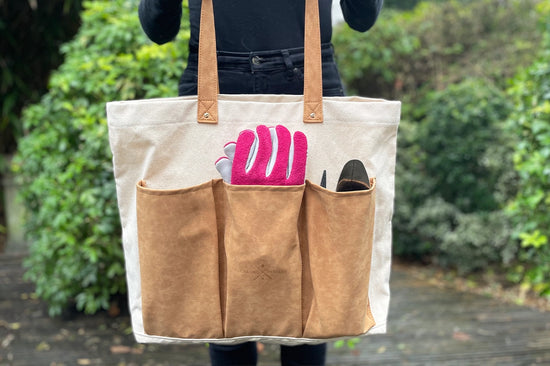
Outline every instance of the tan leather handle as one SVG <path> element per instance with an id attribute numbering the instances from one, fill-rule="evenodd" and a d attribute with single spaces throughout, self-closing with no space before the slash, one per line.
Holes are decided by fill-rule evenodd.
<path id="1" fill-rule="evenodd" d="M 213 5 L 212 0 L 203 0 L 201 8 L 198 60 L 198 112 L 197 119 L 199 123 L 217 123 L 218 119 L 218 107 L 217 98 L 219 85 L 218 79 L 216 44 L 214 17 Z"/>
<path id="2" fill-rule="evenodd" d="M 214 15 L 212 0 L 202 0 L 199 40 L 198 71 L 198 101 L 197 120 L 201 123 L 218 123 L 218 103 L 217 99 L 219 92 Z M 319 11 L 318 0 L 305 0 L 304 71 L 304 101 L 303 118 L 304 122 L 323 122 L 322 94 L 322 68 Z"/>
<path id="3" fill-rule="evenodd" d="M 323 94 L 322 75 L 322 67 L 320 29 L 319 8 L 318 0 L 306 0 L 305 19 L 304 66 L 304 114 L 303 116 L 304 122 L 323 122 L 323 115 L 322 98 Z"/>

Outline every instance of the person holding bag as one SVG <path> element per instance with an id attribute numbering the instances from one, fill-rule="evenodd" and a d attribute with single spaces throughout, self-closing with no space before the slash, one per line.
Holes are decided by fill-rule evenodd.
<path id="1" fill-rule="evenodd" d="M 220 94 L 303 94 L 304 1 L 294 0 L 233 0 L 214 2 L 219 81 Z M 141 0 L 139 7 L 139 16 L 143 29 L 150 39 L 159 45 L 172 41 L 179 31 L 182 12 L 182 0 Z M 332 30 L 331 20 L 332 0 L 319 0 L 319 7 L 321 31 L 323 74 L 323 96 L 343 96 L 344 91 L 334 59 L 334 52 L 331 44 Z M 179 84 L 179 95 L 197 95 L 197 71 L 201 0 L 188 0 L 191 33 L 189 43 L 189 54 L 186 67 Z M 358 31 L 365 32 L 373 26 L 383 5 L 383 0 L 340 0 L 345 21 L 350 27 Z"/>
<path id="2" fill-rule="evenodd" d="M 224 94 L 304 94 L 304 0 L 219 0 L 214 2 L 219 84 L 219 93 Z M 151 40 L 159 45 L 172 41 L 179 31 L 182 14 L 182 0 L 140 0 L 139 16 L 144 31 Z M 323 96 L 344 96 L 344 90 L 335 61 L 331 42 L 332 32 L 331 20 L 332 0 L 319 0 L 322 67 Z M 201 0 L 189 0 L 190 29 L 189 54 L 186 68 L 177 87 L 179 96 L 197 95 L 198 54 L 200 23 Z M 345 21 L 350 27 L 358 31 L 365 32 L 373 26 L 383 5 L 383 0 L 340 0 Z M 221 345 L 211 344 L 209 349 L 212 365 L 255 365 L 257 361 L 257 349 L 255 341 L 233 345 Z M 324 365 L 326 356 L 326 343 L 315 345 L 281 346 L 281 361 L 283 366 Z"/>

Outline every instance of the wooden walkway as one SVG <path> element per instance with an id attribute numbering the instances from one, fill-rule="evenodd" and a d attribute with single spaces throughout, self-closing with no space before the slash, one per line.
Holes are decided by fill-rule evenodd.
<path id="1" fill-rule="evenodd" d="M 435 287 L 399 267 L 394 269 L 392 277 L 392 298 L 389 321 L 389 332 L 385 335 L 367 337 L 353 350 L 329 346 L 327 365 L 550 365 L 550 314 L 523 307 L 505 304 L 491 298 Z M 133 340 L 127 315 L 112 318 L 105 314 L 93 316 L 80 315 L 69 321 L 48 318 L 45 305 L 32 295 L 33 286 L 22 281 L 21 256 L 0 255 L 0 366 L 68 366 L 79 365 L 146 366 L 208 365 L 207 347 L 202 345 L 177 346 L 138 345 Z M 260 366 L 278 366 L 278 346 L 266 345 L 260 356 Z"/>

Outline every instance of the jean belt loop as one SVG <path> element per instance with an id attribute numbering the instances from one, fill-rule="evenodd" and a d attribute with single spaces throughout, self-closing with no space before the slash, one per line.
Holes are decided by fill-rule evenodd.
<path id="1" fill-rule="evenodd" d="M 286 67 L 288 77 L 291 78 L 300 77 L 297 73 L 297 68 L 294 67 L 294 63 L 292 61 L 289 50 L 283 49 L 281 52 L 284 63 Z"/>
<path id="2" fill-rule="evenodd" d="M 293 70 L 294 66 L 290 56 L 290 52 L 288 50 L 284 49 L 282 50 L 281 51 L 281 55 L 282 54 L 285 65 L 288 70 Z"/>

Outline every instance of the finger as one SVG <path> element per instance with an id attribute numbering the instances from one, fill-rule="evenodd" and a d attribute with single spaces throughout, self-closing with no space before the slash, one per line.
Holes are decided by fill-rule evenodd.
<path id="1" fill-rule="evenodd" d="M 231 183 L 232 162 L 229 158 L 224 156 L 225 157 L 221 157 L 215 162 L 215 166 L 217 170 L 220 174 L 223 180 L 228 183 Z"/>
<path id="2" fill-rule="evenodd" d="M 275 157 L 271 158 L 275 160 L 272 171 L 270 175 L 270 181 L 274 184 L 280 185 L 284 184 L 287 177 L 287 170 L 289 162 L 289 153 L 291 142 L 291 135 L 288 129 L 281 125 L 275 127 L 277 139 L 277 152 Z"/>
<path id="3" fill-rule="evenodd" d="M 260 181 L 266 178 L 266 174 L 267 168 L 272 152 L 272 148 L 271 135 L 268 127 L 264 125 L 259 125 L 256 129 L 258 140 L 258 147 L 256 156 L 252 166 L 249 173 L 254 175 Z"/>
<path id="4" fill-rule="evenodd" d="M 233 161 L 235 153 L 236 143 L 237 142 L 232 141 L 230 142 L 228 142 L 224 147 L 224 152 L 226 156 L 227 156 L 229 160 Z"/>
<path id="5" fill-rule="evenodd" d="M 245 130 L 240 133 L 236 144 L 234 157 L 232 167 L 231 184 L 248 184 L 242 180 L 246 180 L 246 164 L 249 159 L 249 155 L 253 144 L 255 139 L 255 133 L 251 130 Z"/>
<path id="6" fill-rule="evenodd" d="M 277 136 L 276 127 L 269 127 L 272 149 L 269 161 L 266 170 L 266 176 L 269 176 L 271 173 L 275 164 L 278 148 L 278 140 Z"/>
<path id="7" fill-rule="evenodd" d="M 298 131 L 294 133 L 293 140 L 291 164 L 292 167 L 289 173 L 288 178 L 287 184 L 292 185 L 299 185 L 304 183 L 305 177 L 306 168 L 307 152 L 307 139 L 304 133 Z"/>
<path id="8" fill-rule="evenodd" d="M 250 150 L 246 164 L 246 172 L 248 173 L 252 167 L 252 166 L 255 161 L 257 155 L 258 149 L 258 138 L 257 133 L 253 130 L 254 136 L 254 140 L 250 148 Z"/>

